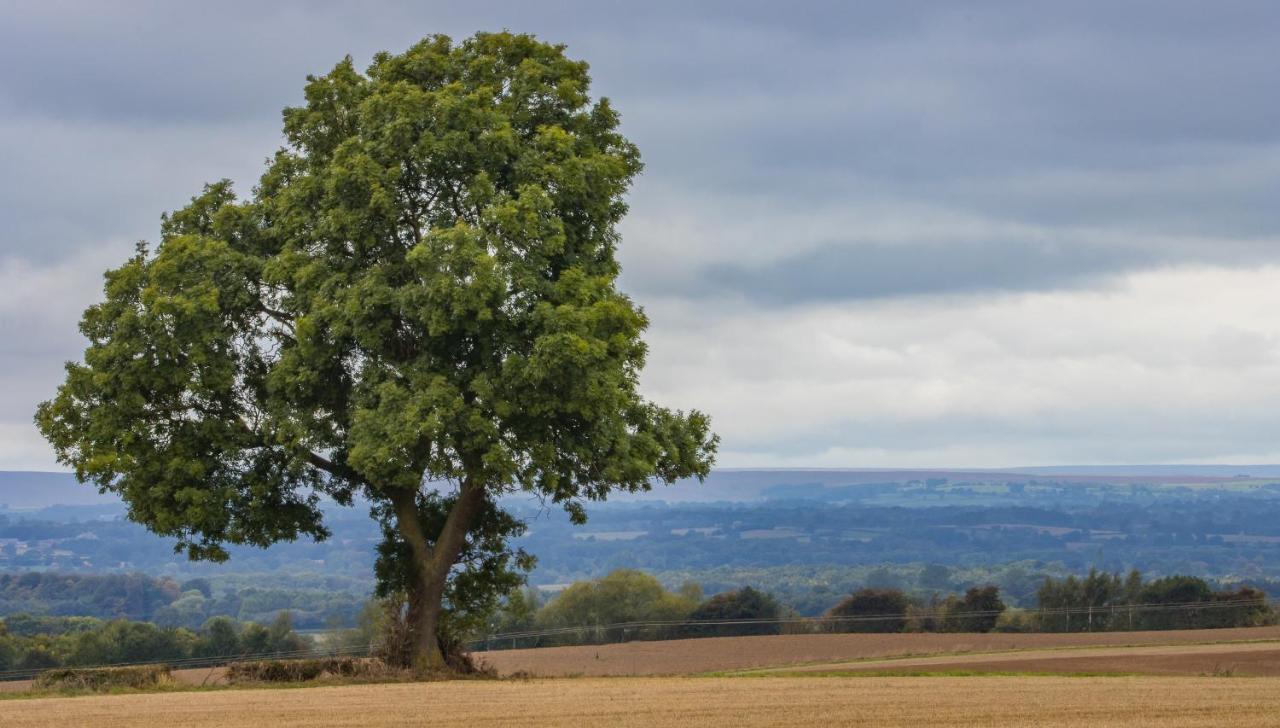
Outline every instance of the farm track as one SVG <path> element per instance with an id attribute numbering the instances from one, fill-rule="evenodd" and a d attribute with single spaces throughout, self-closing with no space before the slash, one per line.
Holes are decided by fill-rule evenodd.
<path id="1" fill-rule="evenodd" d="M 596 646 L 557 647 L 477 653 L 478 658 L 497 669 L 500 675 L 522 674 L 540 677 L 581 676 L 638 676 L 683 675 L 871 659 L 962 653 L 985 653 L 1021 650 L 1136 645 L 1173 645 L 1276 640 L 1272 647 L 1280 649 L 1280 627 L 1271 627 L 1206 630 L 1049 634 L 843 634 L 734 637 L 627 643 Z"/>
<path id="2" fill-rule="evenodd" d="M 433 726 L 621 726 L 692 725 L 737 727 L 830 725 L 881 726 L 1021 725 L 1050 728 L 1084 726 L 1219 726 L 1225 728 L 1274 725 L 1280 712 L 1280 678 L 1239 679 L 1146 677 L 1077 678 L 1057 677 L 834 677 L 818 678 L 765 677 L 759 678 L 660 678 L 478 681 L 150 694 L 0 701 L 0 724 L 8 728 L 63 728 L 86 725 L 107 728 L 146 725 L 187 726 L 199 728 L 358 726 L 374 728 L 429 724 Z"/>

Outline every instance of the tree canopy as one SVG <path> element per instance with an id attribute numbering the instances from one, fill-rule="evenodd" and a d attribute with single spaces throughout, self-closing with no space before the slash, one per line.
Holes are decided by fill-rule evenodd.
<path id="1" fill-rule="evenodd" d="M 439 605 L 455 616 L 481 611 L 514 585 L 532 560 L 507 544 L 524 526 L 500 508 L 498 497 L 523 490 L 562 506 L 582 522 L 584 501 L 709 473 L 717 443 L 704 413 L 668 410 L 643 400 L 638 391 L 647 318 L 617 287 L 617 224 L 627 210 L 623 197 L 641 165 L 637 148 L 618 132 L 619 117 L 606 99 L 591 100 L 587 65 L 528 35 L 482 33 L 459 43 L 434 35 L 398 55 L 380 53 L 362 74 L 349 57 L 306 84 L 304 105 L 284 110 L 284 140 L 250 197 L 238 198 L 228 180 L 210 184 L 184 208 L 163 216 L 159 241 L 106 274 L 105 299 L 85 312 L 80 329 L 90 342 L 82 361 L 67 364 L 65 382 L 35 417 L 41 430 L 80 479 L 122 495 L 132 518 L 177 541 L 191 558 L 224 559 L 227 543 L 263 546 L 300 537 L 325 538 L 322 497 L 344 504 L 366 498 L 386 531 L 377 568 L 381 592 L 407 594 L 416 666 L 441 666 Z"/>

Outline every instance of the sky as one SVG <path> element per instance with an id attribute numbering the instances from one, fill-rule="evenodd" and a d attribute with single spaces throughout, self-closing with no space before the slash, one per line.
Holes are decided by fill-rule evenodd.
<path id="1" fill-rule="evenodd" d="M 206 182 L 228 177 L 247 192 L 281 141 L 280 110 L 300 101 L 305 75 L 324 73 L 348 53 L 363 67 L 378 50 L 401 51 L 423 36 L 509 29 L 567 45 L 568 54 L 591 63 L 594 95 L 609 96 L 646 161 L 621 230 L 622 286 L 651 316 L 644 393 L 662 405 L 707 410 L 722 438 L 719 465 L 727 467 L 1000 467 L 1057 464 L 1280 462 L 1280 5 L 1268 2 L 654 2 L 81 3 L 0 1 L 0 469 L 59 469 L 30 420 L 85 345 L 75 326 L 82 310 L 101 297 L 101 272 L 125 260 L 137 240 L 157 238 L 160 213 L 180 207 Z"/>

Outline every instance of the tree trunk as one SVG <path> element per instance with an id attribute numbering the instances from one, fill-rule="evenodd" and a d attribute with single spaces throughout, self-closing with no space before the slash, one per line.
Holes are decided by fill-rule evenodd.
<path id="1" fill-rule="evenodd" d="M 448 669 L 439 634 L 442 603 L 450 571 L 457 561 L 465 544 L 466 535 L 484 501 L 484 488 L 469 479 L 464 481 L 458 496 L 439 533 L 432 539 L 422 529 L 415 492 L 399 491 L 392 495 L 398 532 L 410 547 L 414 579 L 408 591 L 408 622 L 412 669 L 417 676 L 436 674 Z"/>

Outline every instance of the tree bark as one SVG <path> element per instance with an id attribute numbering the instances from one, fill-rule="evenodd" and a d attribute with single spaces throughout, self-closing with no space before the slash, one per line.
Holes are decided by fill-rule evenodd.
<path id="1" fill-rule="evenodd" d="M 408 594 L 408 622 L 412 669 L 419 677 L 441 672 L 447 668 L 439 634 L 442 603 L 449 574 L 461 554 L 469 530 L 484 501 L 484 487 L 467 478 L 463 483 L 457 498 L 439 533 L 432 540 L 422 529 L 417 503 L 417 493 L 402 490 L 392 496 L 398 530 L 411 549 L 413 577 Z"/>

